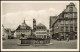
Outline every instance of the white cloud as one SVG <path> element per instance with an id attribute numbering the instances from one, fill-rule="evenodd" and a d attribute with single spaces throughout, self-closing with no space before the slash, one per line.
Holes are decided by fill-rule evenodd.
<path id="1" fill-rule="evenodd" d="M 32 27 L 33 27 L 33 18 L 35 18 L 37 22 L 37 24 L 40 23 L 44 24 L 48 29 L 49 27 L 49 21 L 50 15 L 54 15 L 53 16 L 57 14 L 58 13 L 59 13 L 56 9 L 52 8 L 48 9 L 42 10 L 35 11 L 37 10 L 32 10 L 26 11 L 20 12 L 22 11 L 15 13 L 17 12 L 12 13 L 8 13 L 4 15 L 3 16 L 3 24 L 6 28 L 10 28 L 9 27 L 13 29 L 13 28 L 16 29 L 18 25 L 19 25 L 23 22 L 24 18 L 26 20 L 26 24 L 27 24 Z"/>

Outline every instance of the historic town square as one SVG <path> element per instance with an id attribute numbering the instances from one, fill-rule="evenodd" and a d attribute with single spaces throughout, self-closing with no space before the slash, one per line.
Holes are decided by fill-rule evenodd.
<path id="1" fill-rule="evenodd" d="M 3 3 L 3 12 L 4 16 L 3 14 L 2 25 L 2 48 L 5 49 L 77 49 L 77 42 L 78 38 L 77 29 L 78 31 L 77 27 L 78 29 L 77 24 L 78 24 L 77 21 L 78 18 L 77 13 L 77 4 L 74 2 L 71 2 L 67 3 L 44 3 L 46 4 L 42 3 L 43 4 L 39 3 L 31 3 L 33 4 L 26 3 L 28 4 L 24 3 Z"/>

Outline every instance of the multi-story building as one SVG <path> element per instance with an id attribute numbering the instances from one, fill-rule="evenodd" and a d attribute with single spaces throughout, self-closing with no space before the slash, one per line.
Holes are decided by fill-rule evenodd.
<path id="1" fill-rule="evenodd" d="M 31 31 L 32 31 L 30 26 L 29 26 L 25 23 L 25 19 L 24 22 L 20 25 L 18 27 L 15 32 L 15 37 L 20 38 L 23 34 L 25 37 L 25 38 L 29 37 L 31 35 Z"/>
<path id="2" fill-rule="evenodd" d="M 50 26 L 49 24 L 50 28 L 51 30 L 52 28 L 52 26 L 55 21 L 56 21 L 57 17 L 58 16 L 50 16 Z"/>
<path id="3" fill-rule="evenodd" d="M 33 19 L 33 30 L 31 31 L 32 33 L 30 34 L 32 35 L 27 38 L 24 38 L 23 36 L 20 38 L 21 42 L 21 44 L 46 44 L 50 43 L 49 30 L 47 30 L 46 26 L 40 23 L 41 24 L 36 25 L 36 21 L 37 20 Z M 26 32 L 26 34 L 27 34 L 27 33 Z"/>
<path id="4" fill-rule="evenodd" d="M 47 39 L 48 35 L 46 26 L 40 23 L 41 24 L 36 25 L 35 37 L 36 36 L 38 38 Z"/>
<path id="5" fill-rule="evenodd" d="M 2 30 L 3 28 L 2 32 L 3 33 L 2 36 L 3 39 L 10 39 L 11 37 L 11 29 L 7 28 L 6 27 L 5 29 L 3 25 Z"/>
<path id="6" fill-rule="evenodd" d="M 14 37 L 14 34 L 15 30 L 11 30 L 11 39 L 15 38 Z"/>
<path id="7" fill-rule="evenodd" d="M 53 33 L 54 35 L 52 24 L 53 26 L 53 23 L 57 20 L 58 16 L 50 16 L 50 26 L 49 24 L 50 28 L 49 26 L 50 30 L 50 34 L 52 37 L 53 39 Z"/>
<path id="8" fill-rule="evenodd" d="M 65 7 L 67 8 L 63 10 L 65 11 L 61 11 L 63 12 L 59 14 L 56 21 L 55 21 L 51 27 L 52 27 L 53 37 L 54 38 L 66 39 L 68 36 L 70 39 L 74 39 L 77 38 L 77 9 L 74 3 L 71 3 Z"/>

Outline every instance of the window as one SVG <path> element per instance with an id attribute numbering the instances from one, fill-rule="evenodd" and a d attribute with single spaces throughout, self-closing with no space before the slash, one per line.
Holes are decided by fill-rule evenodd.
<path id="1" fill-rule="evenodd" d="M 71 25 L 70 30 L 71 31 L 73 31 L 73 27 Z"/>
<path id="2" fill-rule="evenodd" d="M 68 27 L 66 25 L 66 31 L 68 31 Z"/>
<path id="3" fill-rule="evenodd" d="M 44 35 L 44 38 L 46 38 L 46 35 Z"/>
<path id="4" fill-rule="evenodd" d="M 75 27 L 75 31 L 77 31 L 77 27 Z"/>
<path id="5" fill-rule="evenodd" d="M 68 21 L 64 21 L 66 22 L 67 25 L 68 23 Z"/>
<path id="6" fill-rule="evenodd" d="M 74 18 L 77 18 L 77 13 L 74 13 Z"/>
<path id="7" fill-rule="evenodd" d="M 68 13 L 63 16 L 66 18 L 68 18 Z"/>
<path id="8" fill-rule="evenodd" d="M 40 28 L 43 29 L 43 27 Z"/>
<path id="9" fill-rule="evenodd" d="M 41 27 L 38 28 L 41 29 Z"/>
<path id="10" fill-rule="evenodd" d="M 61 20 L 61 24 L 64 24 L 63 20 L 62 22 Z"/>
<path id="11" fill-rule="evenodd" d="M 39 29 L 39 27 L 36 28 Z"/>
<path id="12" fill-rule="evenodd" d="M 64 31 L 64 27 L 61 27 L 61 31 Z"/>
<path id="13" fill-rule="evenodd" d="M 72 12 L 73 11 L 73 7 L 70 7 L 69 11 Z"/>
<path id="14" fill-rule="evenodd" d="M 70 24 L 73 24 L 73 21 L 70 21 Z"/>
<path id="15" fill-rule="evenodd" d="M 74 20 L 74 25 L 77 25 L 77 20 Z"/>
<path id="16" fill-rule="evenodd" d="M 69 18 L 73 18 L 73 13 L 69 13 Z"/>

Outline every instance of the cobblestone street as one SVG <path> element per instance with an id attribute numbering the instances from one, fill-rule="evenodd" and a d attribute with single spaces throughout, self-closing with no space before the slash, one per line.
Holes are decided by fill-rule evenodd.
<path id="1" fill-rule="evenodd" d="M 36 46 L 32 45 L 28 46 L 22 46 L 16 45 L 21 41 L 18 39 L 10 39 L 6 40 L 3 40 L 3 49 L 76 49 L 77 47 L 77 40 L 70 40 L 68 43 L 67 40 L 63 41 L 51 40 L 51 44 L 52 42 L 53 44 L 45 46 Z"/>

